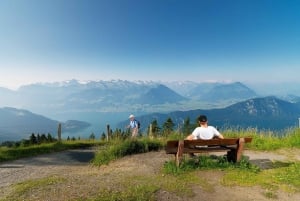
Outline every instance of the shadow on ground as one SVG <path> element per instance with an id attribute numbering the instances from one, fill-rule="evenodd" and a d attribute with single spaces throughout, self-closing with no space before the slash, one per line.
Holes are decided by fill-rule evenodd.
<path id="1" fill-rule="evenodd" d="M 284 167 L 287 167 L 291 165 L 291 163 L 279 161 L 273 161 L 269 159 L 256 159 L 254 160 L 249 160 L 249 162 L 257 166 L 261 169 L 272 169 Z"/>
<path id="2" fill-rule="evenodd" d="M 71 158 L 69 159 L 82 163 L 87 163 L 91 161 L 94 157 L 95 156 L 95 152 L 91 150 L 80 151 L 74 150 L 66 154 Z"/>

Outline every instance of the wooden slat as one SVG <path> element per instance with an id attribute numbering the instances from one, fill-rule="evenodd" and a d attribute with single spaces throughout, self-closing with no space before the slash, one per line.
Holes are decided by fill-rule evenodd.
<path id="1" fill-rule="evenodd" d="M 184 148 L 184 151 L 182 152 L 187 153 L 196 153 L 211 152 L 227 151 L 229 151 L 233 149 L 231 148 L 216 146 L 217 147 L 212 147 L 200 148 L 194 149 L 196 148 Z"/>
<path id="2" fill-rule="evenodd" d="M 219 145 L 223 146 L 228 145 L 237 145 L 239 143 L 239 139 L 241 138 L 227 138 L 223 139 L 218 139 L 204 140 L 198 139 L 200 140 L 184 140 L 184 143 L 185 147 L 192 146 L 196 146 L 213 145 Z M 248 143 L 252 141 L 252 138 L 243 138 L 245 139 L 245 143 Z"/>
<path id="3" fill-rule="evenodd" d="M 198 139 L 200 140 L 186 140 L 184 141 L 185 147 L 192 146 L 196 146 L 213 145 L 234 145 L 238 144 L 238 138 L 229 138 L 225 139 L 218 139 L 204 140 Z"/>
<path id="4" fill-rule="evenodd" d="M 167 141 L 167 147 L 172 148 L 179 146 L 178 145 L 178 140 L 169 140 L 171 141 Z"/>
<path id="5" fill-rule="evenodd" d="M 246 143 L 251 143 L 252 141 L 252 137 L 246 137 L 244 138 L 245 142 Z"/>
<path id="6" fill-rule="evenodd" d="M 167 141 L 167 146 L 165 148 L 166 153 L 169 154 L 176 154 L 178 150 L 178 140 L 170 140 L 172 141 Z"/>

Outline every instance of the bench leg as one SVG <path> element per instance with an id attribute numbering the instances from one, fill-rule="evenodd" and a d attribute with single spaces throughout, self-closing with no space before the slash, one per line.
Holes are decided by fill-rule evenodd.
<path id="1" fill-rule="evenodd" d="M 245 141 L 245 139 L 244 138 L 240 138 L 239 141 L 238 148 L 237 146 L 237 151 L 236 162 L 239 162 L 241 160 L 244 147 Z"/>
<path id="2" fill-rule="evenodd" d="M 179 142 L 178 140 L 178 148 L 175 160 L 177 168 L 178 166 L 179 168 L 179 165 L 182 159 L 184 146 L 184 141 L 180 140 Z"/>
<path id="3" fill-rule="evenodd" d="M 239 162 L 241 160 L 244 147 L 245 140 L 243 139 L 245 138 L 241 138 L 240 137 L 239 142 L 236 149 L 231 149 L 231 150 L 227 152 L 227 157 L 228 161 L 235 162 Z"/>
<path id="4" fill-rule="evenodd" d="M 231 149 L 231 150 L 227 152 L 227 160 L 230 162 L 236 162 L 237 156 L 236 158 L 237 154 L 237 149 Z"/>

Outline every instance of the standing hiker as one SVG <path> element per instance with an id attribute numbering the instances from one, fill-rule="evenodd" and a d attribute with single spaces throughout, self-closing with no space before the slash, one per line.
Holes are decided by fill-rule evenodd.
<path id="1" fill-rule="evenodd" d="M 139 122 L 136 120 L 134 115 L 132 113 L 129 117 L 130 121 L 129 126 L 128 124 L 127 128 L 130 128 L 131 132 L 131 137 L 134 138 L 138 135 L 139 126 Z"/>

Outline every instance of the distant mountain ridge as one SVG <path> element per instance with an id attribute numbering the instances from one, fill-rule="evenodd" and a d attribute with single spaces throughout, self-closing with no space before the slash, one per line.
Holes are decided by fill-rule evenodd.
<path id="1" fill-rule="evenodd" d="M 22 86 L 16 91 L 0 88 L 0 107 L 23 108 L 36 114 L 40 114 L 51 119 L 58 119 L 65 123 L 70 119 L 77 120 L 76 124 L 81 124 L 78 122 L 87 122 L 92 125 L 85 134 L 98 133 L 105 131 L 106 124 L 110 124 L 112 128 L 117 127 L 118 123 L 125 119 L 132 113 L 142 118 L 141 121 L 150 122 L 148 118 L 144 120 L 144 115 L 150 115 L 150 119 L 161 116 L 161 112 L 167 114 L 173 111 L 177 111 L 173 115 L 179 125 L 185 113 L 179 111 L 187 111 L 191 112 L 195 109 L 195 115 L 202 111 L 206 112 L 213 115 L 212 119 L 221 125 L 238 125 L 238 123 L 252 125 L 264 125 L 250 118 L 255 118 L 249 114 L 243 114 L 249 118 L 248 121 L 237 121 L 243 118 L 242 114 L 238 114 L 237 120 L 227 120 L 227 116 L 217 115 L 219 111 L 229 110 L 227 114 L 234 116 L 239 111 L 236 109 L 229 109 L 235 104 L 242 103 L 247 100 L 255 100 L 254 106 L 261 115 L 265 109 L 267 115 L 256 118 L 268 125 L 273 121 L 268 122 L 268 112 L 273 112 L 266 108 L 266 103 L 261 103 L 261 109 L 257 104 L 258 96 L 256 92 L 241 82 L 220 83 L 216 82 L 212 83 L 178 82 L 172 82 L 168 83 L 148 81 L 137 81 L 133 82 L 124 80 L 98 81 L 81 82 L 76 80 L 69 80 L 69 81 L 53 83 L 40 83 Z M 286 114 L 286 120 L 277 124 L 282 126 L 288 125 L 287 120 L 291 120 L 295 118 L 295 113 Z M 284 98 L 296 105 L 300 99 L 298 95 L 291 95 Z M 239 109 L 241 113 L 245 108 L 252 106 L 250 102 L 245 105 L 241 105 Z M 0 134 L 7 134 L 6 130 L 0 129 Z M 275 101 L 281 106 L 284 104 L 279 101 Z M 217 121 L 219 116 L 223 118 Z"/>
<path id="2" fill-rule="evenodd" d="M 75 111 L 91 111 L 116 112 L 137 110 L 141 111 L 146 110 L 152 111 L 155 109 L 154 105 L 176 104 L 180 102 L 194 100 L 202 102 L 208 102 L 212 104 L 221 102 L 232 101 L 236 102 L 247 99 L 252 98 L 257 96 L 255 92 L 240 82 L 230 83 L 184 83 L 175 85 L 169 84 L 169 85 L 157 82 L 130 82 L 125 80 L 99 81 L 93 81 L 85 83 L 81 83 L 76 80 L 71 80 L 67 82 L 59 83 L 34 84 L 22 86 L 16 91 L 0 90 L 0 94 L 2 98 L 0 101 L 0 106 L 6 106 L 20 108 L 25 108 L 42 114 L 54 111 L 66 112 Z"/>
<path id="3" fill-rule="evenodd" d="M 210 90 L 200 94 L 199 99 L 200 99 L 207 101 L 213 101 L 232 100 L 243 100 L 255 97 L 257 97 L 257 94 L 252 90 L 246 86 L 239 82 L 234 82 L 236 83 L 222 84 L 217 84 L 210 89 Z M 197 90 L 201 91 L 198 86 L 193 92 L 196 93 L 196 91 L 195 90 Z"/>
<path id="4" fill-rule="evenodd" d="M 155 118 L 161 126 L 169 116 L 177 126 L 182 125 L 185 119 L 189 116 L 191 123 L 196 123 L 196 118 L 201 114 L 207 115 L 209 119 L 209 123 L 222 129 L 231 128 L 254 128 L 263 129 L 278 130 L 298 126 L 298 119 L 300 116 L 300 103 L 291 103 L 277 98 L 273 96 L 268 97 L 251 99 L 234 104 L 224 108 L 205 110 L 201 109 L 186 111 L 176 111 L 164 114 L 165 113 L 155 113 L 136 117 L 141 121 L 142 125 L 149 125 Z M 120 122 L 119 126 L 123 125 L 126 122 Z"/>
<path id="5" fill-rule="evenodd" d="M 86 122 L 71 120 L 65 122 L 61 122 L 54 120 L 48 118 L 41 115 L 35 114 L 26 110 L 6 107 L 4 108 L 0 108 L 0 141 L 16 140 L 27 139 L 32 133 L 39 134 L 46 134 L 50 133 L 53 137 L 57 137 L 58 124 L 61 123 L 63 132 L 69 132 L 81 130 L 90 126 L 90 124 Z"/>

